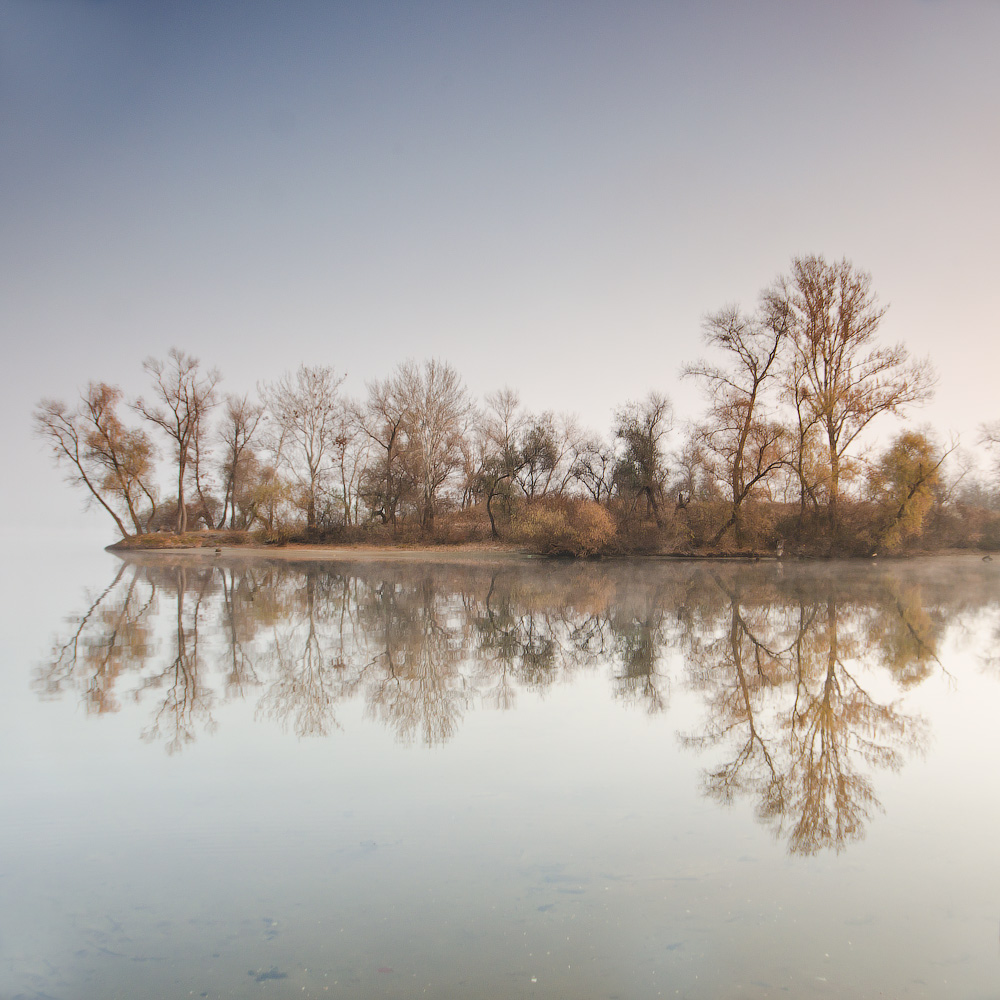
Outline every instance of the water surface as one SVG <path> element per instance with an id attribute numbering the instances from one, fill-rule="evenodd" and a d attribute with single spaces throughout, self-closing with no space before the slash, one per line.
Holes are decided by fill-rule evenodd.
<path id="1" fill-rule="evenodd" d="M 60 563 L 24 565 L 5 652 L 3 782 L 6 819 L 0 831 L 0 996 L 86 1000 L 113 997 L 706 997 L 993 997 L 1000 989 L 1000 802 L 990 772 L 1000 749 L 1000 608 L 996 565 L 972 558 L 873 564 L 557 563 L 308 563 L 162 553 L 76 565 L 59 587 Z"/>

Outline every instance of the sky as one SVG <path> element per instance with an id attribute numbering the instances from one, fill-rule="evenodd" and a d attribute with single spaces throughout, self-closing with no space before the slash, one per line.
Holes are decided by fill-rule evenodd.
<path id="1" fill-rule="evenodd" d="M 614 407 L 656 388 L 674 401 L 678 427 L 705 409 L 698 387 L 678 378 L 681 367 L 702 355 L 702 318 L 730 302 L 752 308 L 759 293 L 803 253 L 848 258 L 868 272 L 887 312 L 879 335 L 933 361 L 939 377 L 935 401 L 908 418 L 973 447 L 981 422 L 999 419 L 1000 269 L 1000 60 L 1000 4 L 994 0 L 651 2 L 409 0 L 405 2 L 0 0 L 0 173 L 5 198 L 0 232 L 4 453 L 0 516 L 14 534 L 51 533 L 113 541 L 113 525 L 101 511 L 85 512 L 31 431 L 31 410 L 42 397 L 71 400 L 90 379 L 113 382 L 133 396 L 147 388 L 141 361 L 177 347 L 222 370 L 225 391 L 243 393 L 302 364 L 333 364 L 355 396 L 405 358 L 448 360 L 476 396 L 509 384 L 531 410 L 573 411 L 585 426 L 607 432 Z"/>

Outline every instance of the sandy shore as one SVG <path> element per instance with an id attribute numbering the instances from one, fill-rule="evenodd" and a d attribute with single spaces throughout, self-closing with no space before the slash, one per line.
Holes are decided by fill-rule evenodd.
<path id="1" fill-rule="evenodd" d="M 165 560 L 179 556 L 205 561 L 223 559 L 228 562 L 237 561 L 271 560 L 289 562 L 425 562 L 448 563 L 521 562 L 544 560 L 545 557 L 513 549 L 485 546 L 423 546 L 401 547 L 361 546 L 316 546 L 291 544 L 284 546 L 261 546 L 251 545 L 229 546 L 183 546 L 156 548 L 118 548 L 110 545 L 107 550 L 123 559 L 132 560 L 149 558 Z"/>

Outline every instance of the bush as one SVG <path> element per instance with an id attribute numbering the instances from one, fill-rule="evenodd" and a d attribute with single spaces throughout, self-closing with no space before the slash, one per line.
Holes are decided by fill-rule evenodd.
<path id="1" fill-rule="evenodd" d="M 561 498 L 536 501 L 521 509 L 514 523 L 513 540 L 541 554 L 552 555 L 591 556 L 606 550 L 615 537 L 615 523 L 605 507 L 593 501 Z"/>
<path id="2" fill-rule="evenodd" d="M 294 540 L 296 533 L 292 528 L 277 526 L 272 528 L 263 527 L 253 531 L 252 536 L 257 543 L 269 545 L 283 546 Z"/>
<path id="3" fill-rule="evenodd" d="M 729 506 L 725 501 L 713 499 L 691 501 L 684 509 L 678 512 L 678 521 L 682 528 L 678 533 L 677 543 L 682 549 L 706 547 L 728 518 Z"/>

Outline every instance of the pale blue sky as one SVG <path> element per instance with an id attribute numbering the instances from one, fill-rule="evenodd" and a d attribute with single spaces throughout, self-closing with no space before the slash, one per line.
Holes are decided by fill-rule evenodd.
<path id="1" fill-rule="evenodd" d="M 142 391 L 141 360 L 175 345 L 222 369 L 229 391 L 243 391 L 300 363 L 330 363 L 349 374 L 344 389 L 357 393 L 405 357 L 441 356 L 455 365 L 476 395 L 510 383 L 531 407 L 575 411 L 585 423 L 605 432 L 613 406 L 655 387 L 673 396 L 681 420 L 701 410 L 696 388 L 678 383 L 677 370 L 700 353 L 700 317 L 730 301 L 751 302 L 797 253 L 846 255 L 871 272 L 888 312 L 883 335 L 933 359 L 941 378 L 936 403 L 915 416 L 973 443 L 978 423 L 1000 417 L 996 389 L 1000 306 L 997 165 L 1000 160 L 1000 4 L 995 2 L 669 3 L 276 2 L 0 0 L 0 167 L 5 197 L 0 239 L 0 300 L 3 304 L 5 467 L 17 468 L 0 497 L 7 518 L 25 482 L 42 483 L 41 498 L 20 516 L 35 524 L 54 518 L 108 541 L 113 533 L 98 514 L 84 515 L 30 435 L 30 409 L 41 396 L 68 397 L 91 377 Z"/>

